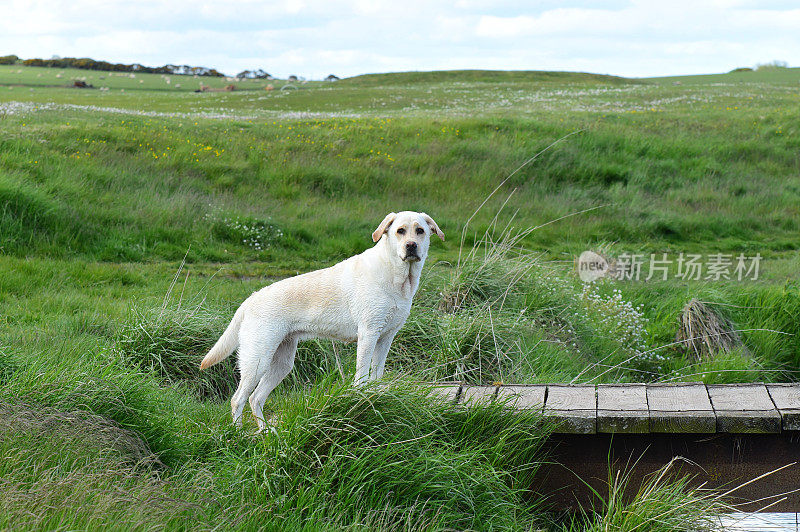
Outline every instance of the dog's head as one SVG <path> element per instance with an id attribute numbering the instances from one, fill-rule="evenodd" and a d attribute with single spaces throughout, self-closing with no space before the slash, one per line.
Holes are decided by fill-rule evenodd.
<path id="1" fill-rule="evenodd" d="M 409 211 L 404 211 L 399 213 L 391 213 L 386 216 L 372 235 L 373 241 L 378 243 L 385 234 L 388 243 L 400 259 L 407 262 L 416 262 L 424 260 L 427 256 L 431 233 L 435 234 L 444 241 L 444 234 L 433 219 L 428 214 Z"/>

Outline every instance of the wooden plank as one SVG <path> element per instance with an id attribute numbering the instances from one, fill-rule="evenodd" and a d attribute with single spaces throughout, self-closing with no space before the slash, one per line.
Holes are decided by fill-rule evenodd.
<path id="1" fill-rule="evenodd" d="M 782 420 L 782 429 L 786 431 L 795 431 L 800 430 L 800 385 L 796 384 L 768 384 L 766 386 L 770 396 L 781 416 Z"/>
<path id="2" fill-rule="evenodd" d="M 716 518 L 720 527 L 716 529 L 728 532 L 797 532 L 798 514 L 795 512 L 765 512 L 761 513 L 743 512 L 732 512 Z"/>
<path id="3" fill-rule="evenodd" d="M 498 386 L 494 385 L 463 385 L 460 396 L 457 403 L 467 405 L 472 404 L 476 404 L 480 402 L 489 402 L 494 400 L 496 396 Z"/>
<path id="4" fill-rule="evenodd" d="M 460 384 L 448 384 L 446 385 L 439 385 L 433 386 L 430 390 L 430 396 L 448 403 L 455 403 L 461 388 Z"/>
<path id="5" fill-rule="evenodd" d="M 597 407 L 596 390 L 594 385 L 561 385 L 553 384 L 547 386 L 547 390 L 544 411 L 546 417 L 556 422 L 555 432 L 561 433 L 584 434 L 593 434 L 597 432 Z"/>
<path id="6" fill-rule="evenodd" d="M 545 406 L 545 410 L 596 410 L 596 390 L 595 385 L 583 385 L 548 384 L 547 387 L 547 396 Z"/>
<path id="7" fill-rule="evenodd" d="M 497 395 L 498 400 L 507 401 L 505 404 L 514 409 L 529 410 L 542 410 L 544 406 L 547 385 L 504 385 L 499 387 Z"/>
<path id="8" fill-rule="evenodd" d="M 608 385 L 602 384 L 597 387 L 597 431 L 605 433 L 649 433 L 649 413 L 647 401 L 646 385 L 641 384 Z"/>
<path id="9" fill-rule="evenodd" d="M 650 419 L 650 432 L 657 433 L 714 433 L 716 429 L 716 419 L 705 384 L 700 383 L 677 383 L 673 384 L 647 384 L 647 397 Z"/>
<path id="10" fill-rule="evenodd" d="M 742 433 L 778 433 L 781 429 L 781 415 L 775 407 L 764 384 L 753 383 L 746 384 L 712 385 L 707 386 L 709 396 L 716 415 L 717 423 L 717 432 Z"/>

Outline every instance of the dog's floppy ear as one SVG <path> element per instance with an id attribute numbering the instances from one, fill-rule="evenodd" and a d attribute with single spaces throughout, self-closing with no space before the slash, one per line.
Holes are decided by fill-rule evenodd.
<path id="1" fill-rule="evenodd" d="M 390 225 L 394 220 L 397 215 L 393 211 L 392 213 L 387 214 L 376 230 L 373 232 L 372 236 L 373 242 L 378 242 L 382 236 L 388 229 Z"/>
<path id="2" fill-rule="evenodd" d="M 430 216 L 425 213 L 419 213 L 428 224 L 433 233 L 435 233 L 443 242 L 445 239 L 444 234 L 437 224 Z"/>

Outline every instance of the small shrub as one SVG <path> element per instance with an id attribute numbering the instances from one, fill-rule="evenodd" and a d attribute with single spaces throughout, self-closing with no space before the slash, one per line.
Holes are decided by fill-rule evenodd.
<path id="1" fill-rule="evenodd" d="M 264 250 L 275 245 L 283 239 L 284 235 L 283 231 L 268 218 L 266 220 L 249 217 L 223 215 L 218 209 L 204 216 L 205 220 L 211 223 L 212 234 L 221 241 L 244 246 L 259 251 Z"/>
<path id="2" fill-rule="evenodd" d="M 592 320 L 596 331 L 615 341 L 623 358 L 640 357 L 647 351 L 646 328 L 648 320 L 644 316 L 642 306 L 636 307 L 631 303 L 623 298 L 621 291 L 617 289 L 612 291 L 611 295 L 602 295 L 599 282 L 585 284 L 580 295 L 580 303 L 587 314 Z"/>

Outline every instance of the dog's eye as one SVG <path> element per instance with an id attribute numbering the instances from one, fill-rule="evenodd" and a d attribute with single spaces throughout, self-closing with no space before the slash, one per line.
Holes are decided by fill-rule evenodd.
<path id="1" fill-rule="evenodd" d="M 397 231 L 397 234 L 403 235 L 407 231 L 403 228 L 399 228 Z"/>
<path id="2" fill-rule="evenodd" d="M 424 229 L 418 227 L 416 230 L 416 234 L 420 235 L 425 233 Z"/>

